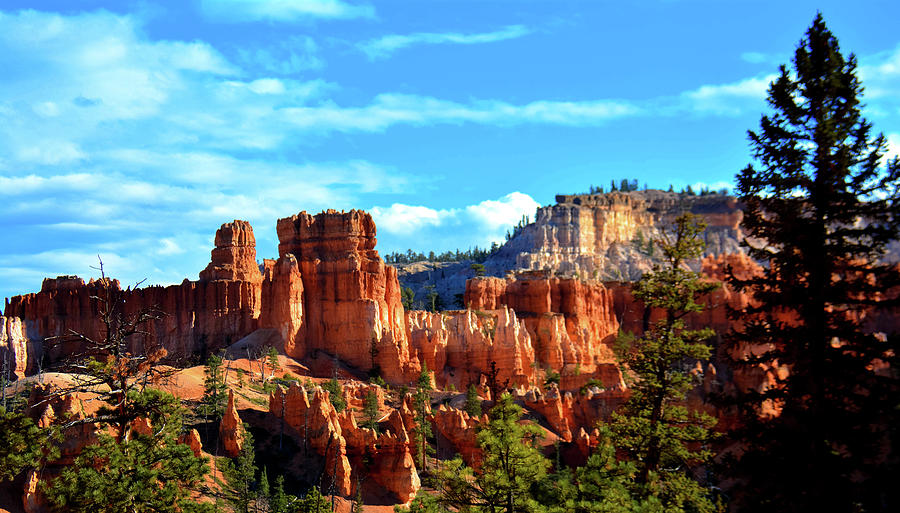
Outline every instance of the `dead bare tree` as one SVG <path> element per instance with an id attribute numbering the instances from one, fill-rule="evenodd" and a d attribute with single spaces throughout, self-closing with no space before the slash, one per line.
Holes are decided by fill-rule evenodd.
<path id="1" fill-rule="evenodd" d="M 149 324 L 164 317 L 164 313 L 156 307 L 144 307 L 130 313 L 125 309 L 126 293 L 113 280 L 106 276 L 102 260 L 98 256 L 101 278 L 95 282 L 97 291 L 89 297 L 96 308 L 100 325 L 99 336 L 95 338 L 84 333 L 71 330 L 65 335 L 48 339 L 51 344 L 63 344 L 77 349 L 54 365 L 57 369 L 72 373 L 72 384 L 54 388 L 43 395 L 43 401 L 73 393 L 91 394 L 105 405 L 96 414 L 83 419 L 72 420 L 65 427 L 77 424 L 105 424 L 111 426 L 119 443 L 128 438 L 132 421 L 148 414 L 145 410 L 135 408 L 132 402 L 133 393 L 142 392 L 149 386 L 162 384 L 173 374 L 172 370 L 163 368 L 160 364 L 168 352 L 150 339 Z"/>

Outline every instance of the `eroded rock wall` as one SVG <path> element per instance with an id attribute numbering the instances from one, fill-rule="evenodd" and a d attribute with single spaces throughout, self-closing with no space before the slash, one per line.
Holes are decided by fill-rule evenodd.
<path id="1" fill-rule="evenodd" d="M 216 248 L 212 250 L 211 263 L 202 273 L 199 281 L 185 281 L 179 285 L 123 289 L 117 280 L 95 280 L 85 283 L 83 279 L 73 276 L 44 279 L 40 292 L 13 297 L 7 300 L 5 308 L 6 324 L 7 338 L 12 333 L 15 341 L 19 324 L 27 327 L 28 343 L 15 342 L 18 347 L 31 347 L 22 364 L 21 349 L 17 353 L 17 367 L 24 367 L 26 373 L 34 371 L 41 352 L 36 349 L 42 346 L 48 365 L 78 350 L 82 343 L 70 337 L 75 332 L 97 340 L 104 334 L 100 315 L 102 304 L 95 297 L 122 303 L 124 316 L 133 316 L 143 310 L 154 309 L 165 315 L 149 323 L 147 336 L 133 336 L 130 342 L 135 353 L 151 346 L 162 346 L 173 359 L 189 358 L 230 344 L 257 329 L 260 310 L 262 279 L 255 261 L 255 244 L 251 227 L 244 221 L 222 224 L 216 235 Z"/>
<path id="2" fill-rule="evenodd" d="M 10 317 L 0 316 L 0 372 L 7 372 L 9 376 L 14 375 L 21 377 L 36 372 L 42 349 L 42 345 L 39 339 L 34 335 L 30 336 L 27 329 L 27 323 L 18 317 Z"/>
<path id="3" fill-rule="evenodd" d="M 524 323 L 531 338 L 537 364 L 542 368 L 549 368 L 569 374 L 592 372 L 601 365 L 615 363 L 615 358 L 610 345 L 618 332 L 619 325 L 613 311 L 613 293 L 600 282 L 557 277 L 545 272 L 523 272 L 508 278 L 473 278 L 467 284 L 465 298 L 466 305 L 475 310 L 492 310 L 505 306 L 512 310 Z"/>
<path id="4" fill-rule="evenodd" d="M 366 458 L 373 462 L 368 478 L 375 480 L 402 503 L 407 503 L 414 497 L 420 486 L 420 482 L 409 446 L 410 440 L 399 413 L 395 411 L 388 417 L 387 428 L 381 435 L 370 429 L 359 427 L 350 409 L 338 413 L 331 404 L 328 392 L 319 388 L 309 391 L 295 382 L 287 391 L 279 387 L 270 395 L 269 412 L 277 417 L 282 418 L 302 444 L 306 444 L 324 459 L 324 471 L 333 479 L 338 493 L 344 496 L 353 496 L 358 480 L 353 468 L 363 469 L 362 460 Z"/>
<path id="5" fill-rule="evenodd" d="M 507 382 L 512 386 L 531 383 L 535 376 L 534 360 L 535 354 L 529 333 L 524 323 L 511 308 L 501 307 L 485 311 L 466 310 L 462 311 L 434 312 L 411 311 L 406 314 L 411 349 L 418 361 L 429 369 L 434 370 L 435 380 L 439 386 L 446 387 L 451 384 L 459 390 L 464 390 L 470 383 L 482 383 L 492 371 L 492 362 L 497 373 L 496 380 L 501 383 Z"/>

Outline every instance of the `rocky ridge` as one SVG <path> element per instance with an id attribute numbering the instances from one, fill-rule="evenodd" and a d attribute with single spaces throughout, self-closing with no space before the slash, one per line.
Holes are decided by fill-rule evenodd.
<path id="1" fill-rule="evenodd" d="M 278 340 L 278 349 L 298 363 L 324 354 L 362 375 L 374 369 L 390 384 L 411 384 L 425 366 L 431 370 L 437 388 L 463 390 L 472 383 L 488 398 L 493 385 L 512 388 L 518 401 L 549 430 L 583 456 L 593 442 L 590 435 L 597 420 L 606 416 L 629 392 L 610 345 L 620 328 L 637 331 L 654 316 L 633 299 L 627 283 L 607 283 L 546 269 L 468 280 L 464 296 L 467 309 L 441 312 L 403 311 L 397 272 L 382 261 L 375 249 L 375 226 L 368 213 L 327 211 L 314 216 L 304 212 L 278 221 L 279 258 L 257 266 L 252 228 L 243 221 L 228 222 L 219 229 L 210 262 L 198 280 L 174 286 L 122 290 L 117 282 L 88 282 L 72 276 L 45 280 L 41 292 L 8 300 L 0 351 L 6 351 L 22 374 L 34 372 L 41 349 L 53 360 L 70 349 L 43 343 L 43 338 L 66 334 L 70 330 L 97 336 L 96 306 L 89 298 L 108 285 L 122 292 L 128 313 L 154 304 L 169 315 L 152 324 L 148 340 L 134 340 L 136 351 L 144 344 L 158 344 L 181 358 L 209 352 L 263 330 Z M 356 476 L 362 461 L 380 455 L 369 476 L 402 503 L 410 499 L 420 485 L 409 437 L 413 422 L 409 395 L 396 410 L 386 407 L 383 391 L 378 397 L 382 434 L 358 426 L 351 410 L 360 408 L 370 385 L 344 388 L 348 409 L 338 414 L 325 390 L 304 388 L 296 384 L 270 395 L 268 415 L 284 420 L 293 436 L 321 458 L 340 495 L 355 494 Z M 457 451 L 476 462 L 475 427 L 484 419 L 472 418 L 450 405 L 441 405 L 430 418 L 437 432 Z M 694 322 L 728 324 L 721 304 L 739 304 L 743 297 L 725 290 L 710 300 L 715 309 Z M 221 435 L 230 454 L 239 449 L 239 419 L 231 397 Z M 726 264 L 741 264 L 746 257 L 709 256 L 703 270 L 716 276 Z M 606 241 L 624 240 L 637 224 L 597 231 L 595 222 L 594 239 Z M 557 384 L 545 391 L 540 388 L 553 373 L 560 373 Z M 633 208 L 616 219 L 636 218 Z M 707 376 L 728 374 L 700 368 Z"/>

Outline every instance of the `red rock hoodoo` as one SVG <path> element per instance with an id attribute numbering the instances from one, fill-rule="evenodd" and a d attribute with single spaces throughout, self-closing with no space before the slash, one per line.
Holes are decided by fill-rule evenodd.
<path id="1" fill-rule="evenodd" d="M 272 275 L 271 289 L 291 292 L 299 289 L 283 283 L 297 277 L 292 270 L 277 271 L 280 266 L 289 266 L 289 254 L 297 260 L 302 285 L 303 303 L 302 320 L 287 328 L 288 335 L 298 325 L 292 340 L 285 340 L 285 348 L 291 348 L 288 356 L 303 357 L 316 349 L 331 354 L 360 369 L 372 368 L 372 353 L 376 355 L 374 364 L 380 367 L 384 379 L 394 382 L 405 382 L 418 372 L 418 364 L 411 362 L 396 270 L 383 262 L 375 249 L 375 226 L 370 215 L 363 211 L 338 212 L 330 210 L 313 216 L 305 212 L 278 221 L 279 260 Z M 283 309 L 280 316 L 273 314 L 265 326 L 285 328 Z"/>
<path id="2" fill-rule="evenodd" d="M 359 427 L 349 408 L 338 414 L 330 402 L 328 392 L 318 388 L 310 392 L 295 382 L 287 391 L 279 387 L 270 395 L 269 412 L 276 417 L 282 418 L 295 436 L 306 443 L 324 459 L 324 471 L 333 479 L 338 493 L 345 496 L 352 496 L 357 482 L 353 469 L 362 469 L 363 457 L 373 462 L 368 477 L 375 481 L 402 503 L 407 503 L 414 497 L 421 484 L 409 447 L 410 439 L 399 413 L 395 410 L 388 419 L 388 429 L 379 435 L 372 430 Z"/>

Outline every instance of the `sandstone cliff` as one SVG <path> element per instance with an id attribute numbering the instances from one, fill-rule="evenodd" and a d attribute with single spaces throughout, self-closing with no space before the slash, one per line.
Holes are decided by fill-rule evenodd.
<path id="1" fill-rule="evenodd" d="M 29 336 L 26 328 L 26 324 L 21 318 L 0 316 L 0 372 L 6 372 L 20 377 L 34 373 L 42 351 L 42 346 L 37 336 Z"/>
<path id="2" fill-rule="evenodd" d="M 710 225 L 704 235 L 707 245 L 707 254 L 742 253 L 739 243 L 743 236 L 739 225 L 743 215 L 736 198 L 718 194 L 695 196 L 655 190 L 586 195 L 557 195 L 555 205 L 539 208 L 534 222 L 523 229 L 492 260 L 505 263 L 508 269 L 549 269 L 555 273 L 570 274 L 607 280 L 635 280 L 651 268 L 656 259 L 648 243 L 685 210 L 699 215 Z"/>

